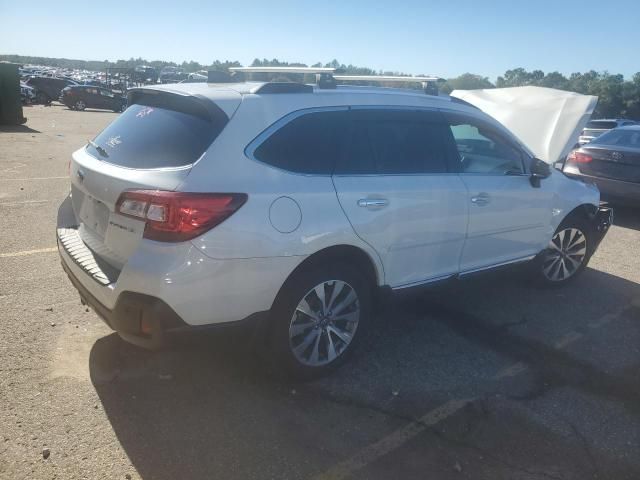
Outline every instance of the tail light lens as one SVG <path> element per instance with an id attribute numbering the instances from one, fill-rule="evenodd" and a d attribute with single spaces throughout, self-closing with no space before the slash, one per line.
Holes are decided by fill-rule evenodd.
<path id="1" fill-rule="evenodd" d="M 190 240 L 209 230 L 222 222 L 238 210 L 247 200 L 247 195 L 238 193 L 223 193 L 219 194 L 140 190 L 123 191 L 116 204 L 116 211 L 123 215 L 146 221 L 144 237 L 153 240 L 167 242 L 178 242 Z"/>
<path id="2" fill-rule="evenodd" d="M 589 163 L 594 159 L 589 155 L 581 152 L 575 151 L 573 151 L 568 155 L 567 160 L 568 163 L 581 164 Z"/>

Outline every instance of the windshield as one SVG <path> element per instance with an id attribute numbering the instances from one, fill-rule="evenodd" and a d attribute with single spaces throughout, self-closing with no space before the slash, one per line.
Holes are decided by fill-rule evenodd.
<path id="1" fill-rule="evenodd" d="M 619 146 L 640 148 L 640 129 L 615 129 L 603 134 L 591 142 L 591 144 L 600 145 L 604 145 Z"/>
<path id="2" fill-rule="evenodd" d="M 181 111 L 163 106 L 135 104 L 130 107 L 103 131 L 87 146 L 87 150 L 95 157 L 113 164 L 131 168 L 148 169 L 180 167 L 193 164 L 216 138 L 226 123 L 219 119 L 215 121 L 197 112 Z"/>

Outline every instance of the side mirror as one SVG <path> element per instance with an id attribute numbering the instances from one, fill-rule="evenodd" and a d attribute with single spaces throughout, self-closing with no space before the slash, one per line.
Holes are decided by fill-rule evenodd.
<path id="1" fill-rule="evenodd" d="M 535 188 L 539 188 L 541 185 L 541 180 L 546 178 L 551 175 L 551 169 L 550 165 L 543 161 L 539 159 L 533 159 L 530 168 L 531 175 L 530 180 L 531 185 Z"/>

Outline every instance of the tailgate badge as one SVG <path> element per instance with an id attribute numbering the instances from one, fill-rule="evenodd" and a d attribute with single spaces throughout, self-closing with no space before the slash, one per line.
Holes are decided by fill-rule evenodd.
<path id="1" fill-rule="evenodd" d="M 620 152 L 612 152 L 611 155 L 612 160 L 617 161 L 618 161 L 622 160 L 623 156 L 624 155 Z"/>

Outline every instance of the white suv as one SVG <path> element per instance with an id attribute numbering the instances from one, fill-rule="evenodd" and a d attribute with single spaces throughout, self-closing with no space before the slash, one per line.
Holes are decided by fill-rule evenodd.
<path id="1" fill-rule="evenodd" d="M 571 179 L 533 157 L 507 129 L 483 112 L 459 100 L 404 90 L 364 87 L 322 87 L 293 83 L 241 83 L 221 85 L 191 84 L 137 88 L 129 93 L 129 108 L 84 148 L 74 152 L 71 164 L 71 193 L 59 209 L 57 235 L 62 264 L 84 301 L 125 339 L 151 348 L 161 345 L 168 331 L 232 322 L 255 321 L 264 327 L 282 369 L 302 377 L 324 372 L 345 360 L 366 328 L 376 294 L 419 287 L 510 264 L 532 261 L 533 274 L 546 284 L 562 284 L 574 278 L 585 267 L 611 221 L 611 211 L 600 208 L 597 188 Z"/>

